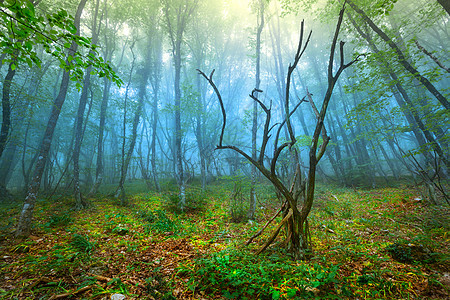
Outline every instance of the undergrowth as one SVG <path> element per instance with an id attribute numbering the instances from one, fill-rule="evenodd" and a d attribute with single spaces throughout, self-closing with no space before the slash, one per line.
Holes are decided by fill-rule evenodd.
<path id="1" fill-rule="evenodd" d="M 114 293 L 122 293 L 130 299 L 191 299 L 195 298 L 264 299 L 448 299 L 448 288 L 442 283 L 444 274 L 449 272 L 448 249 L 448 208 L 431 206 L 415 201 L 415 190 L 408 188 L 384 188 L 369 190 L 346 189 L 320 185 L 317 190 L 315 205 L 309 218 L 314 252 L 310 261 L 293 261 L 283 249 L 284 234 L 261 255 L 257 256 L 253 252 L 263 244 L 281 219 L 277 219 L 247 247 L 243 245 L 278 211 L 280 203 L 271 187 L 264 185 L 257 186 L 258 205 L 255 218 L 250 222 L 233 223 L 233 213 L 240 212 L 244 222 L 249 188 L 243 184 L 241 190 L 242 201 L 233 203 L 236 180 L 221 181 L 204 191 L 196 187 L 187 189 L 187 211 L 177 211 L 178 196 L 174 190 L 161 193 L 150 192 L 134 181 L 130 187 L 130 206 L 118 206 L 112 197 L 98 195 L 90 201 L 94 204 L 88 210 L 74 211 L 72 198 L 62 198 L 57 201 L 39 200 L 36 207 L 33 231 L 29 239 L 21 241 L 13 240 L 12 233 L 21 203 L 0 206 L 0 299 L 47 299 L 69 293 L 72 299 L 98 299 Z"/>

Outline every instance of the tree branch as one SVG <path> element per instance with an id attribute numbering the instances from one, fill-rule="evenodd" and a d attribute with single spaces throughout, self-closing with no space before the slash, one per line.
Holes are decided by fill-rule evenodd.
<path id="1" fill-rule="evenodd" d="M 293 214 L 293 210 L 294 209 L 290 208 L 287 215 L 286 215 L 274 231 L 270 237 L 267 241 L 256 253 L 257 254 L 259 254 L 265 250 L 275 239 L 278 235 L 280 231 L 282 226 L 292 217 Z"/>
<path id="2" fill-rule="evenodd" d="M 212 78 L 215 71 L 215 69 L 214 68 L 209 77 L 203 72 L 201 70 L 197 69 L 198 73 L 204 77 L 214 89 L 215 93 L 218 98 L 222 113 L 223 119 L 223 123 L 221 132 L 219 140 L 219 145 L 216 147 L 222 147 L 224 133 L 226 125 L 226 113 L 221 95 L 219 91 Z"/>
<path id="3" fill-rule="evenodd" d="M 420 50 L 425 54 L 431 58 L 438 66 L 447 72 L 450 73 L 450 68 L 448 68 L 441 63 L 438 58 L 428 51 L 422 46 L 421 46 L 417 40 L 416 38 L 414 41 L 414 42 L 419 50 Z"/>
<path id="4" fill-rule="evenodd" d="M 296 140 L 292 127 L 290 120 L 291 115 L 289 111 L 290 88 L 290 84 L 292 75 L 292 73 L 295 69 L 298 63 L 306 48 L 309 43 L 312 31 L 310 31 L 307 39 L 302 49 L 303 38 L 304 32 L 304 19 L 301 23 L 301 26 L 299 42 L 293 64 L 288 66 L 288 71 L 286 81 L 285 105 L 286 124 L 289 134 L 291 140 L 290 143 L 291 146 L 295 144 Z"/>

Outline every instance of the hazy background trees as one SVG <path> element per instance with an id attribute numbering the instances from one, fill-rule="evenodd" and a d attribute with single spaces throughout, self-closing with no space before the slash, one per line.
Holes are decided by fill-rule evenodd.
<path id="1" fill-rule="evenodd" d="M 261 101 L 272 104 L 273 123 L 283 120 L 283 104 L 287 66 L 294 54 L 301 20 L 306 19 L 307 28 L 313 31 L 311 43 L 293 76 L 290 93 L 291 99 L 302 99 L 309 91 L 315 99 L 323 99 L 327 88 L 327 62 L 334 23 L 343 1 L 310 0 L 300 1 L 215 1 L 211 0 L 123 1 L 102 0 L 88 1 L 80 16 L 80 56 L 67 56 L 70 45 L 52 42 L 59 34 L 68 33 L 78 36 L 59 8 L 74 16 L 81 1 L 56 1 L 1 1 L 1 30 L 2 126 L 0 142 L 0 192 L 3 197 L 9 190 L 18 194 L 27 189 L 32 180 L 39 181 L 37 188 L 49 195 L 57 188 L 72 191 L 81 208 L 89 192 L 93 195 L 106 185 L 118 187 L 123 196 L 125 180 L 145 179 L 150 189 L 164 190 L 164 183 L 174 181 L 178 185 L 181 209 L 186 186 L 199 179 L 203 188 L 221 176 L 242 174 L 250 178 L 251 168 L 230 151 L 214 152 L 221 128 L 220 109 L 214 95 L 195 70 L 216 70 L 214 80 L 221 92 L 227 112 L 228 126 L 224 142 L 251 151 L 253 142 L 260 144 L 263 136 L 252 136 L 252 129 L 263 129 L 263 110 L 254 108 L 248 94 L 254 87 L 263 90 Z M 365 54 L 365 59 L 343 72 L 332 97 L 325 122 L 331 141 L 317 171 L 320 179 L 350 186 L 371 186 L 403 177 L 413 177 L 439 189 L 438 179 L 446 179 L 448 166 L 448 98 L 450 54 L 449 15 L 439 1 L 382 1 L 350 0 L 339 37 L 346 42 L 346 56 Z M 310 104 L 303 103 L 291 118 L 303 174 L 308 172 L 307 159 L 316 118 Z M 46 156 L 39 153 L 49 117 L 55 108 L 54 99 L 65 97 Z M 38 16 L 53 15 L 53 19 L 37 19 L 29 23 L 50 35 L 49 40 L 26 31 L 19 18 L 28 16 L 27 11 Z M 124 83 L 118 87 L 105 78 L 90 75 L 107 75 L 101 64 L 106 60 Z M 103 58 L 89 67 L 90 51 Z M 281 175 L 291 172 L 287 163 L 276 171 Z M 61 95 L 61 87 L 66 81 L 68 90 Z M 37 169 L 43 168 L 38 179 L 33 173 Z M 287 140 L 289 132 L 282 132 L 282 137 Z M 91 50 L 91 43 L 99 47 Z"/>

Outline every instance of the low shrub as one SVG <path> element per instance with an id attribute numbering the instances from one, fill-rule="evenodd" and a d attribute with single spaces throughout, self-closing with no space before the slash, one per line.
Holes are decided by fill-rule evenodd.
<path id="1" fill-rule="evenodd" d="M 72 247 L 81 253 L 85 254 L 89 254 L 93 251 L 95 247 L 95 243 L 89 241 L 89 237 L 84 235 L 76 234 L 75 233 L 72 237 L 71 243 L 70 243 Z"/>
<path id="2" fill-rule="evenodd" d="M 153 215 L 153 218 L 149 218 L 150 222 L 144 226 L 146 233 L 148 233 L 153 230 L 159 233 L 175 232 L 177 230 L 178 226 L 167 214 L 165 210 L 155 210 L 150 213 Z"/>
<path id="3" fill-rule="evenodd" d="M 44 224 L 46 225 L 44 226 L 51 228 L 67 226 L 73 223 L 74 222 L 73 218 L 69 215 L 65 213 L 66 214 L 55 214 L 50 216 L 48 222 Z"/>
<path id="4" fill-rule="evenodd" d="M 334 284 L 337 283 L 336 277 L 339 266 L 335 265 L 324 267 L 318 264 L 310 265 L 305 264 L 293 265 L 291 260 L 286 257 L 281 257 L 276 255 L 266 256 L 254 256 L 236 250 L 232 251 L 223 251 L 195 261 L 191 267 L 187 266 L 180 267 L 179 276 L 187 275 L 189 279 L 187 285 L 192 291 L 201 290 L 211 294 L 220 294 L 228 299 L 313 299 L 323 294 L 334 290 Z"/>
<path id="5" fill-rule="evenodd" d="M 207 204 L 207 195 L 205 191 L 200 189 L 198 190 L 186 191 L 186 203 L 183 212 L 195 212 L 204 211 Z M 179 213 L 181 212 L 179 205 L 180 199 L 178 193 L 172 192 L 167 195 L 165 199 L 164 206 L 168 211 Z"/>

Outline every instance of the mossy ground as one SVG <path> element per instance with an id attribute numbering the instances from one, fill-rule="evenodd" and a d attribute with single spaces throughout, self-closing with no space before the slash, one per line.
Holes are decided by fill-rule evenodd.
<path id="1" fill-rule="evenodd" d="M 100 196 L 90 199 L 91 207 L 81 211 L 72 210 L 74 203 L 71 197 L 42 198 L 36 206 L 32 235 L 24 241 L 13 240 L 12 233 L 22 203 L 3 204 L 0 211 L 0 299 L 56 299 L 64 297 L 74 299 L 102 299 L 111 293 L 123 293 L 130 299 L 320 299 L 448 299 L 449 249 L 449 207 L 427 205 L 425 201 L 416 201 L 419 196 L 417 190 L 406 186 L 361 190 L 319 186 L 310 220 L 314 249 L 313 258 L 308 261 L 292 261 L 282 248 L 283 236 L 261 256 L 252 254 L 264 241 L 274 227 L 270 227 L 247 247 L 244 243 L 261 228 L 279 208 L 279 201 L 269 186 L 259 186 L 257 218 L 252 222 L 234 223 L 230 221 L 230 199 L 233 189 L 231 184 L 226 182 L 211 186 L 205 192 L 191 186 L 188 194 L 193 208 L 185 213 L 173 212 L 173 192 L 162 193 L 146 192 L 141 182 L 128 185 L 129 205 L 123 207 L 111 196 Z M 423 260 L 402 246 L 427 252 Z M 393 258 L 394 251 L 408 259 L 401 262 Z"/>

